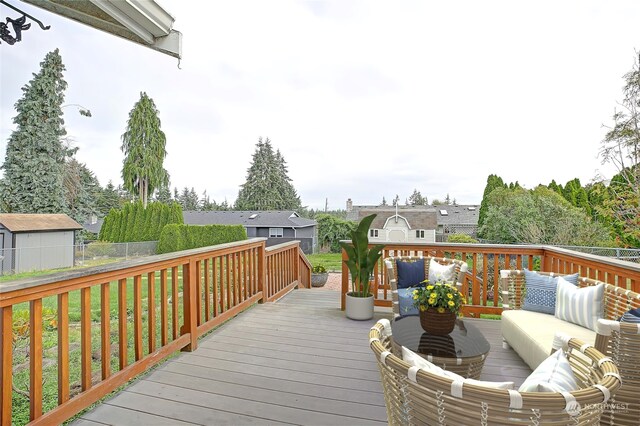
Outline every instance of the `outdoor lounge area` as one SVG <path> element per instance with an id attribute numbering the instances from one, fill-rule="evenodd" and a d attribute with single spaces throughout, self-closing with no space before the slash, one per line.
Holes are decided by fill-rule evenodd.
<path id="1" fill-rule="evenodd" d="M 33 424 L 58 424 L 107 396 L 103 402 L 75 419 L 75 424 L 276 424 L 385 424 L 388 420 L 383 387 L 370 329 L 380 319 L 393 320 L 391 287 L 381 262 L 372 282 L 377 296 L 374 319 L 363 321 L 348 320 L 341 309 L 349 284 L 346 270 L 342 275 L 342 292 L 310 288 L 310 266 L 295 242 L 267 248 L 261 238 L 247 241 L 163 255 L 66 275 L 50 276 L 0 287 L 0 328 L 2 332 L 0 410 L 0 425 L 12 424 L 12 412 L 24 396 L 12 391 L 14 383 L 11 332 L 14 307 L 27 302 L 31 315 L 28 343 L 32 355 L 28 359 L 30 414 Z M 385 247 L 384 258 L 392 256 L 431 256 L 464 260 L 470 268 L 459 280 L 468 302 L 463 309 L 466 332 L 480 334 L 488 345 L 478 379 L 499 382 L 512 381 L 517 389 L 533 370 L 516 351 L 503 343 L 501 313 L 505 307 L 500 286 L 500 269 L 520 270 L 534 264 L 559 273 L 572 272 L 606 282 L 628 294 L 640 284 L 640 267 L 635 264 L 543 246 L 500 246 L 433 243 Z M 589 380 L 614 392 L 620 387 L 615 375 L 636 375 L 635 369 L 619 370 L 590 347 L 571 345 L 575 351 L 582 351 L 603 367 Z M 58 307 L 56 364 L 44 363 L 42 353 L 51 353 L 42 340 L 42 308 L 52 297 Z M 604 352 L 616 346 L 620 328 L 614 327 L 603 333 L 598 343 Z M 76 294 L 81 300 L 80 322 L 70 323 L 68 313 Z M 57 378 L 53 391 L 58 401 L 52 405 L 47 380 L 42 380 L 52 368 Z M 612 359 L 635 366 L 629 351 L 610 355 Z M 467 419 L 459 418 L 457 424 L 479 424 L 476 412 Z M 558 400 L 543 400 L 542 408 L 558 409 Z M 586 401 L 596 401 L 602 391 L 591 391 Z M 624 327 L 622 331 L 632 336 L 637 327 Z M 72 342 L 77 329 L 80 333 L 80 343 Z M 632 349 L 637 341 L 630 338 L 625 341 Z M 431 423 L 418 417 L 412 423 Z M 150 368 L 169 358 L 155 369 Z"/>

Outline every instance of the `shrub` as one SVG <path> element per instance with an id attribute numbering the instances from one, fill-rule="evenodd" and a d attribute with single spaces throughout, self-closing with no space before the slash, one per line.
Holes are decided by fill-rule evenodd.
<path id="1" fill-rule="evenodd" d="M 226 243 L 243 240 L 247 240 L 246 229 L 241 225 L 208 225 L 200 226 L 196 225 L 170 224 L 164 227 L 160 235 L 157 252 L 160 254 Z"/>
<path id="2" fill-rule="evenodd" d="M 451 243 L 467 243 L 474 244 L 480 242 L 467 234 L 452 234 L 448 237 L 447 241 Z"/>
<path id="3" fill-rule="evenodd" d="M 179 204 L 175 203 L 168 205 L 159 202 L 149 203 L 146 210 L 140 202 L 132 204 L 127 204 L 120 210 L 112 209 L 105 219 L 100 234 L 100 239 L 104 241 L 117 242 L 152 241 L 158 241 L 162 230 L 165 225 L 174 223 L 179 224 L 183 223 L 182 210 Z"/>
<path id="4" fill-rule="evenodd" d="M 320 274 L 325 273 L 327 272 L 326 268 L 322 265 L 316 265 L 312 267 L 312 273 Z"/>

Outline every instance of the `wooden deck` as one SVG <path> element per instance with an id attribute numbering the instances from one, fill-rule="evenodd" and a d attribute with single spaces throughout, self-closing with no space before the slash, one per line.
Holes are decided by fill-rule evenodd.
<path id="1" fill-rule="evenodd" d="M 368 346 L 368 330 L 377 319 L 392 316 L 390 311 L 381 310 L 372 321 L 349 321 L 339 309 L 340 292 L 312 289 L 294 291 L 276 303 L 258 305 L 228 322 L 201 340 L 196 351 L 179 355 L 82 416 L 73 423 L 79 425 L 115 424 L 119 425 L 242 424 L 296 424 L 313 425 L 346 424 L 353 425 L 386 424 L 386 412 L 376 363 Z M 491 343 L 491 350 L 483 371 L 482 380 L 514 380 L 518 386 L 531 371 L 512 350 L 502 349 L 499 321 L 473 320 Z"/>

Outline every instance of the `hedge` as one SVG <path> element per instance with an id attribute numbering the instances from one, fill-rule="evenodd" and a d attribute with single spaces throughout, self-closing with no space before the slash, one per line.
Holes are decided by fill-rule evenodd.
<path id="1" fill-rule="evenodd" d="M 112 209 L 105 218 L 99 234 L 100 241 L 118 242 L 158 241 L 163 228 L 166 224 L 183 224 L 183 219 L 182 210 L 179 204 L 173 203 L 169 205 L 157 202 L 149 203 L 145 210 L 141 202 L 131 204 L 127 204 L 121 209 Z"/>
<path id="2" fill-rule="evenodd" d="M 232 242 L 246 240 L 247 236 L 245 228 L 241 225 L 198 225 L 168 224 L 162 230 L 157 249 L 158 254 L 166 253 Z"/>

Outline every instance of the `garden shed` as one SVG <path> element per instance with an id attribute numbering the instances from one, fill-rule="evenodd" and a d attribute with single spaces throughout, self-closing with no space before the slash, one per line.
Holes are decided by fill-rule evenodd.
<path id="1" fill-rule="evenodd" d="M 75 230 L 83 229 L 81 225 L 65 214 L 3 214 L 0 217 L 0 275 L 4 274 L 69 267 L 74 265 Z"/>

